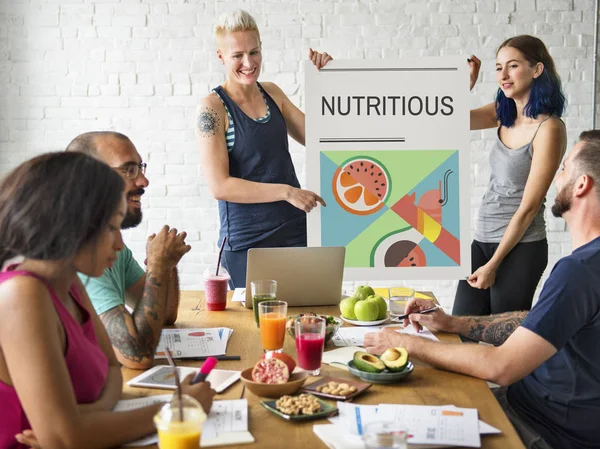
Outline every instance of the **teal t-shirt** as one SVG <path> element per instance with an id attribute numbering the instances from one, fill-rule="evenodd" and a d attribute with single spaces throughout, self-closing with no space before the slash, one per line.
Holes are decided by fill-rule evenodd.
<path id="1" fill-rule="evenodd" d="M 94 307 L 98 315 L 125 303 L 125 291 L 143 276 L 145 272 L 133 257 L 131 250 L 126 245 L 123 250 L 118 253 L 117 258 L 113 266 L 105 270 L 101 277 L 95 278 L 79 273 L 79 277 L 84 285 Z"/>

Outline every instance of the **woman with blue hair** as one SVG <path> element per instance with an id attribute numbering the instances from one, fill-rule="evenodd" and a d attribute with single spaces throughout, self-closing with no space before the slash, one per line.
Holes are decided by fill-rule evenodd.
<path id="1" fill-rule="evenodd" d="M 497 134 L 490 152 L 491 177 L 479 211 L 474 241 L 472 243 L 472 274 L 465 280 L 459 282 L 453 309 L 453 315 L 483 315 L 530 309 L 535 291 L 548 261 L 548 248 L 544 215 L 546 195 L 566 149 L 566 129 L 561 119 L 565 106 L 565 100 L 554 62 L 543 42 L 537 38 L 526 34 L 507 39 L 501 44 L 496 54 L 496 76 L 499 86 L 495 102 L 471 111 L 471 130 L 497 128 Z M 469 59 L 472 88 L 477 78 L 481 62 L 474 56 Z"/>

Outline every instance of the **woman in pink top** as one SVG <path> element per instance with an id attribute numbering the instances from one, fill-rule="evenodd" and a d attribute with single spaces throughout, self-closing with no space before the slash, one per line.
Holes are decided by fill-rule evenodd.
<path id="1" fill-rule="evenodd" d="M 117 252 L 123 248 L 120 226 L 126 209 L 122 178 L 107 165 L 83 153 L 63 152 L 42 155 L 24 163 L 9 174 L 0 185 L 0 268 L 10 258 L 21 256 L 22 262 L 5 268 L 0 274 L 0 449 L 22 448 L 24 443 L 46 448 L 109 448 L 139 438 L 153 431 L 152 419 L 159 405 L 117 414 L 110 411 L 121 397 L 122 381 L 120 368 L 107 335 L 76 273 L 98 276 L 116 260 Z M 186 393 L 199 400 L 208 412 L 214 393 L 206 382 L 191 386 L 191 377 L 184 381 Z"/>

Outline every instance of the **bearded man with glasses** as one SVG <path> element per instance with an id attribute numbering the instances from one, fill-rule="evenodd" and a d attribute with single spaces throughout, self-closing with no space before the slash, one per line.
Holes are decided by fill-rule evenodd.
<path id="1" fill-rule="evenodd" d="M 146 247 L 146 272 L 140 267 L 127 246 L 119 252 L 117 261 L 98 278 L 90 278 L 80 275 L 95 309 L 106 328 L 119 362 L 125 366 L 135 369 L 146 369 L 151 367 L 163 326 L 172 324 L 176 321 L 179 302 L 179 284 L 176 266 L 182 256 L 192 248 L 185 243 L 186 233 L 165 225 L 158 233 L 149 236 Z M 67 151 L 83 152 L 105 162 L 120 174 L 125 182 L 125 193 L 127 201 L 127 212 L 120 228 L 127 229 L 139 225 L 142 219 L 141 198 L 149 182 L 145 175 L 147 166 L 128 137 L 117 132 L 101 131 L 81 134 L 68 145 Z"/>

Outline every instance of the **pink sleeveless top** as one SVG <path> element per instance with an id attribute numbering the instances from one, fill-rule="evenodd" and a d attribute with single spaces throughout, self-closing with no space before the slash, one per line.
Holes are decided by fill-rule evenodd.
<path id="1" fill-rule="evenodd" d="M 26 271 L 6 271 L 0 273 L 0 284 L 16 276 L 29 276 L 41 280 L 47 287 L 66 334 L 66 350 L 64 355 L 74 392 L 78 403 L 88 403 L 95 402 L 99 397 L 104 387 L 108 371 L 108 359 L 102 351 L 97 342 L 92 320 L 87 310 L 82 305 L 78 290 L 73 284 L 69 291 L 82 312 L 83 322 L 80 326 L 50 286 L 41 277 Z M 14 435 L 31 428 L 14 388 L 0 381 L 0 449 L 20 449 L 25 447 L 16 442 Z"/>

